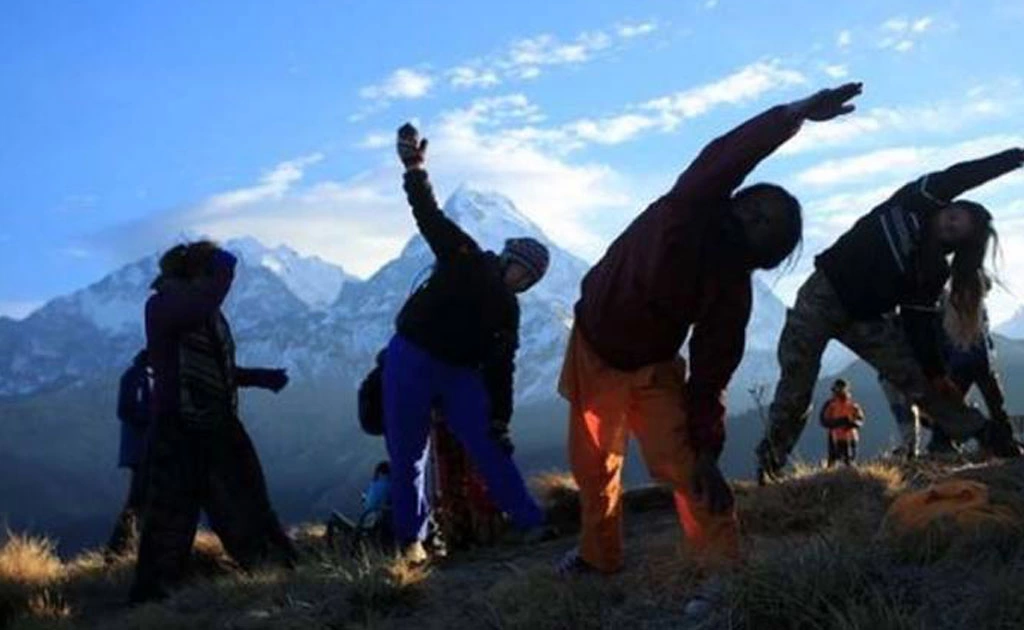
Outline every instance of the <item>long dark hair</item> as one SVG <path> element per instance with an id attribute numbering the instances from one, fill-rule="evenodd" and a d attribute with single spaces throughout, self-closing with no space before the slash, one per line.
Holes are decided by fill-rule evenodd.
<path id="1" fill-rule="evenodd" d="M 209 240 L 200 240 L 184 244 L 178 244 L 166 251 L 159 260 L 159 266 L 160 274 L 153 284 L 154 289 L 163 280 L 168 278 L 191 279 L 203 275 L 208 267 L 213 254 L 218 248 L 217 244 Z"/>
<path id="2" fill-rule="evenodd" d="M 749 199 L 760 197 L 776 202 L 781 209 L 783 228 L 774 242 L 762 244 L 760 251 L 755 251 L 751 243 L 747 242 L 746 235 L 741 232 L 738 236 L 744 241 L 743 245 L 748 253 L 751 265 L 754 269 L 773 270 L 788 261 L 787 267 L 794 265 L 802 242 L 803 224 L 802 207 L 798 200 L 783 187 L 769 183 L 758 183 L 746 187 L 736 192 L 732 199 L 734 203 L 741 204 Z"/>
<path id="3" fill-rule="evenodd" d="M 957 346 L 968 347 L 976 341 L 983 331 L 984 300 L 994 281 L 985 266 L 990 243 L 993 247 L 993 264 L 998 246 L 998 234 L 993 225 L 993 215 L 980 203 L 964 200 L 958 200 L 951 205 L 967 210 L 971 218 L 972 232 L 966 239 L 954 247 L 950 269 L 951 275 L 949 296 L 943 323 L 948 335 Z M 938 239 L 934 224 L 938 217 L 938 211 L 931 216 L 932 226 L 924 243 L 921 273 L 932 274 L 936 265 L 945 264 L 946 252 Z"/>

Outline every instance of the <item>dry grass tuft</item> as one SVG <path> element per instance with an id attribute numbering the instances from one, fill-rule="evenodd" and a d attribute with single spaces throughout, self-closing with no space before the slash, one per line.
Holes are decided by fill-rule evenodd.
<path id="1" fill-rule="evenodd" d="M 45 585 L 61 577 L 64 567 L 56 552 L 56 548 L 53 542 L 44 538 L 19 535 L 8 531 L 3 545 L 0 549 L 0 580 L 32 586 Z"/>
<path id="2" fill-rule="evenodd" d="M 652 485 L 626 493 L 627 565 L 622 574 L 561 580 L 551 571 L 552 562 L 573 543 L 569 538 L 528 547 L 504 545 L 467 552 L 436 568 L 413 567 L 392 555 L 371 551 L 349 558 L 326 546 L 322 526 L 306 526 L 293 531 L 303 558 L 297 570 L 266 569 L 246 575 L 232 568 L 216 538 L 204 532 L 197 540 L 194 554 L 198 577 L 163 603 L 130 608 L 123 606 L 134 563 L 129 555 L 108 564 L 97 554 L 86 554 L 61 565 L 48 541 L 12 536 L 0 554 L 0 624 L 19 630 L 48 628 L 122 630 L 141 628 L 324 629 L 358 628 L 397 629 L 492 628 L 526 630 L 683 627 L 683 604 L 706 577 L 679 553 L 679 534 L 669 489 Z M 1024 599 L 1017 596 L 1024 577 L 1024 544 L 1018 532 L 992 529 L 964 532 L 941 524 L 917 536 L 889 536 L 878 533 L 885 511 L 896 495 L 950 476 L 988 482 L 996 501 L 1020 507 L 1024 519 L 1024 462 L 982 466 L 921 463 L 909 465 L 879 462 L 852 469 L 823 470 L 804 465 L 782 483 L 763 488 L 738 483 L 737 502 L 752 551 L 742 568 L 719 576 L 724 591 L 721 606 L 698 627 L 709 629 L 773 628 L 778 630 L 881 628 L 1024 628 Z M 578 495 L 571 476 L 550 472 L 532 481 L 548 512 L 572 529 L 578 522 Z"/>

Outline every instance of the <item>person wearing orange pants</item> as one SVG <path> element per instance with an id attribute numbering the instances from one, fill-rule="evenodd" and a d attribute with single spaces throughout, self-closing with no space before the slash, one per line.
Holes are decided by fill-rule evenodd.
<path id="1" fill-rule="evenodd" d="M 567 554 L 556 568 L 562 575 L 591 570 L 613 572 L 623 567 L 621 473 L 629 435 L 637 437 L 652 476 L 672 484 L 680 520 L 689 548 L 703 565 L 738 557 L 738 527 L 732 493 L 717 464 L 724 442 L 724 392 L 743 354 L 752 301 L 752 271 L 777 267 L 791 255 L 802 237 L 802 215 L 799 202 L 783 187 L 762 183 L 740 189 L 744 179 L 763 160 L 797 132 L 805 120 L 826 121 L 854 110 L 847 102 L 861 92 L 861 84 L 851 83 L 763 112 L 705 147 L 670 190 L 640 214 L 583 279 L 572 338 L 566 354 L 559 390 L 570 402 L 569 453 L 581 500 L 581 545 Z M 688 337 L 691 375 L 678 355 Z"/>
<path id="2" fill-rule="evenodd" d="M 569 451 L 572 470 L 580 488 L 582 531 L 579 554 L 586 563 L 604 573 L 616 572 L 623 565 L 621 475 L 630 434 L 637 439 L 651 476 L 675 487 L 675 502 L 682 528 L 696 555 L 707 561 L 736 558 L 738 554 L 738 522 L 733 506 L 715 514 L 693 495 L 692 487 L 695 452 L 688 439 L 685 394 L 686 363 L 682 358 L 651 365 L 632 372 L 623 372 L 610 367 L 597 355 L 578 331 L 574 331 L 563 368 L 559 392 L 570 401 Z"/>

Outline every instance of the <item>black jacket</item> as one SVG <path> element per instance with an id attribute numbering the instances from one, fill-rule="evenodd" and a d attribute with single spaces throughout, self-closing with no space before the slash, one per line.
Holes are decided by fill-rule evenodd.
<path id="1" fill-rule="evenodd" d="M 902 187 L 891 197 L 862 218 L 831 247 L 816 258 L 816 267 L 827 276 L 848 313 L 856 320 L 872 320 L 899 308 L 911 344 L 926 373 L 931 377 L 944 373 L 938 325 L 939 314 L 938 301 L 951 272 L 947 265 L 939 265 L 933 277 L 922 277 L 918 253 L 931 216 L 962 193 L 1021 166 L 1024 154 L 1021 149 L 1012 149 L 978 160 L 959 163 L 943 171 L 932 173 Z"/>
<path id="2" fill-rule="evenodd" d="M 490 395 L 492 421 L 506 425 L 512 415 L 514 358 L 517 349 L 520 312 L 516 295 L 505 285 L 499 258 L 492 252 L 482 250 L 476 242 L 440 210 L 424 169 L 405 173 L 404 187 L 419 230 L 438 260 L 431 276 L 407 301 L 397 318 L 397 331 L 404 337 L 441 361 L 481 370 Z"/>

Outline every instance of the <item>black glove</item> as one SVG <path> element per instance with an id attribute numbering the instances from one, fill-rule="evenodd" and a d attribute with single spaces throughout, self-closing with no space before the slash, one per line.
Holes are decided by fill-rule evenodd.
<path id="1" fill-rule="evenodd" d="M 289 383 L 289 378 L 285 369 L 273 369 L 268 371 L 264 379 L 264 383 L 267 389 L 271 390 L 272 392 L 277 393 L 283 389 Z"/>
<path id="2" fill-rule="evenodd" d="M 408 169 L 417 168 L 421 168 L 425 162 L 425 155 L 428 143 L 426 139 L 420 140 L 418 130 L 409 123 L 405 123 L 398 131 L 396 147 L 398 155 L 404 166 Z"/>

